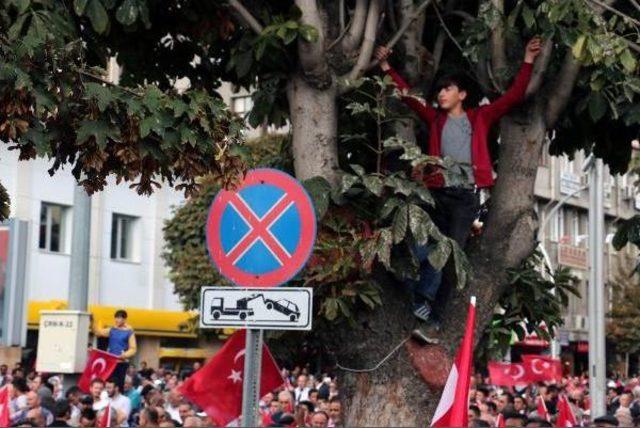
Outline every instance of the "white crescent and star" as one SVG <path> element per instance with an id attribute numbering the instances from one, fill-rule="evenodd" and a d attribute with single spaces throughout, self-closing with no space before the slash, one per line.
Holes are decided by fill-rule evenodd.
<path id="1" fill-rule="evenodd" d="M 92 363 L 91 368 L 91 372 L 94 373 L 101 373 L 105 370 L 106 366 L 106 360 L 103 358 L 98 358 Z M 101 366 L 101 370 L 95 370 L 96 366 Z"/>
<path id="2" fill-rule="evenodd" d="M 504 374 L 509 376 L 514 380 L 518 380 L 522 378 L 524 376 L 525 372 L 524 368 L 520 365 L 514 365 L 505 369 Z M 513 375 L 513 368 L 517 369 L 517 375 Z"/>
<path id="3" fill-rule="evenodd" d="M 231 373 L 227 378 L 232 380 L 234 384 L 238 382 L 242 382 L 242 370 L 237 371 L 232 368 Z M 244 356 L 247 350 L 243 349 L 242 349 L 234 356 L 233 361 L 234 365 L 237 364 L 238 360 Z"/>
<path id="4" fill-rule="evenodd" d="M 241 371 L 237 371 L 232 369 L 231 372 L 231 374 L 227 378 L 232 380 L 234 384 L 238 382 L 242 382 Z"/>
<path id="5" fill-rule="evenodd" d="M 246 351 L 247 350 L 243 349 L 236 354 L 234 358 L 234 364 L 236 364 L 238 359 L 245 355 Z"/>

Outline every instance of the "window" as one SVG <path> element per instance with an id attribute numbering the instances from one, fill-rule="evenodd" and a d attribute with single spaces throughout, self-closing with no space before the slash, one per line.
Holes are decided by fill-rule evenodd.
<path id="1" fill-rule="evenodd" d="M 251 96 L 241 96 L 237 97 L 232 97 L 232 112 L 242 115 L 250 111 L 253 106 L 253 104 Z"/>
<path id="2" fill-rule="evenodd" d="M 135 217 L 119 214 L 113 214 L 112 220 L 111 243 L 111 258 L 115 260 L 134 261 L 135 235 L 136 224 L 138 219 Z"/>
<path id="3" fill-rule="evenodd" d="M 47 203 L 43 202 L 41 206 L 40 219 L 39 242 L 39 248 L 47 251 L 59 253 L 64 253 L 68 250 L 66 241 L 67 227 L 67 220 L 69 207 L 57 204 Z"/>
<path id="4" fill-rule="evenodd" d="M 552 221 L 552 229 L 551 240 L 556 242 L 561 241 L 565 234 L 565 215 L 564 210 L 565 209 L 561 208 L 555 213 L 554 217 L 555 217 Z"/>

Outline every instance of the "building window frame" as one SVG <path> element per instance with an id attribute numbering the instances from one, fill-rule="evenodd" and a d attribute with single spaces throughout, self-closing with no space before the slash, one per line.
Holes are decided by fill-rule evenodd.
<path id="1" fill-rule="evenodd" d="M 139 260 L 139 240 L 137 238 L 140 219 L 139 217 L 118 213 L 112 213 L 111 226 L 110 256 L 111 260 L 115 261 L 137 263 Z"/>
<path id="2" fill-rule="evenodd" d="M 70 236 L 69 231 L 69 218 L 71 210 L 69 206 L 57 203 L 42 201 L 40 209 L 40 220 L 39 227 L 38 248 L 42 251 L 58 254 L 68 254 L 70 246 L 69 241 Z"/>

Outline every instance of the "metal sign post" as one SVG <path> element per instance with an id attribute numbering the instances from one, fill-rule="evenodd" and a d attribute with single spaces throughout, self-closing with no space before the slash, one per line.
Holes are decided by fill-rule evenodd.
<path id="1" fill-rule="evenodd" d="M 260 379 L 262 356 L 263 337 L 262 330 L 252 329 L 248 329 L 246 336 L 246 348 L 244 370 L 242 412 L 242 426 L 247 427 L 255 427 L 259 425 L 257 420 L 258 412 L 257 413 L 260 391 Z"/>
<path id="2" fill-rule="evenodd" d="M 301 184 L 290 175 L 274 169 L 257 169 L 248 171 L 242 184 L 232 191 L 223 190 L 217 194 L 210 208 L 206 226 L 207 247 L 211 259 L 221 274 L 243 289 L 233 288 L 203 287 L 201 297 L 200 328 L 241 327 L 247 328 L 244 361 L 242 411 L 241 423 L 246 427 L 258 426 L 258 401 L 260 397 L 260 381 L 263 350 L 263 329 L 270 328 L 307 330 L 311 328 L 311 307 L 312 291 L 308 289 L 280 289 L 281 293 L 274 293 L 266 288 L 276 287 L 292 279 L 306 263 L 312 251 L 316 236 L 316 216 L 311 199 Z"/>

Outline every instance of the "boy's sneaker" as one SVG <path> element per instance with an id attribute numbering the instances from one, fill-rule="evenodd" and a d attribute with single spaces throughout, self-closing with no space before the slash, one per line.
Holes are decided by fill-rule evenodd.
<path id="1" fill-rule="evenodd" d="M 415 307 L 413 312 L 414 316 L 424 322 L 428 322 L 429 321 L 429 317 L 432 311 L 431 304 L 430 306 L 429 302 L 425 301 L 424 303 Z"/>

